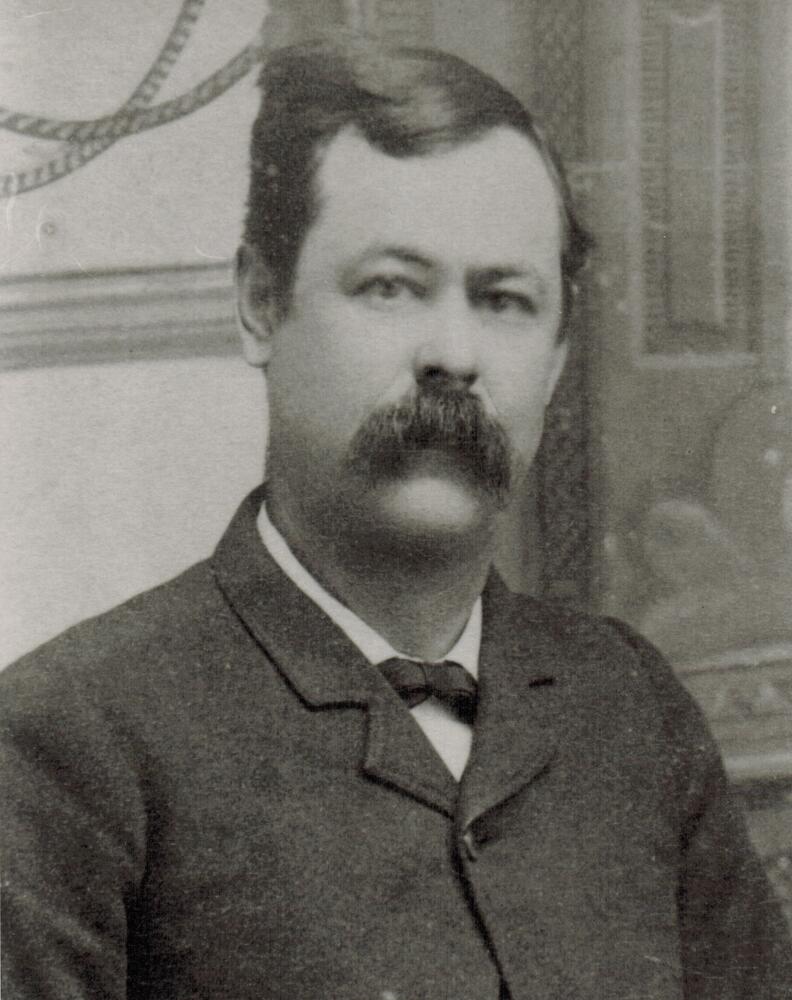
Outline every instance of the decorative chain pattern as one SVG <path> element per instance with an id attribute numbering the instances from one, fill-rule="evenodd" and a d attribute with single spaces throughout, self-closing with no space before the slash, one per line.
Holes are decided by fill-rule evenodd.
<path id="1" fill-rule="evenodd" d="M 148 71 L 125 103 L 123 109 L 143 107 L 151 103 L 165 82 L 188 40 L 206 0 L 184 0 L 173 26 L 166 40 Z M 6 197 L 42 186 L 69 174 L 102 153 L 113 145 L 113 140 L 104 140 L 100 142 L 89 142 L 78 147 L 70 146 L 58 156 L 26 172 L 6 174 L 0 179 L 0 197 Z"/>
<path id="2" fill-rule="evenodd" d="M 53 140 L 68 143 L 69 147 L 57 157 L 28 171 L 7 174 L 0 178 L 0 197 L 7 197 L 43 186 L 77 169 L 107 149 L 121 138 L 183 117 L 213 101 L 249 72 L 261 58 L 263 47 L 261 35 L 205 80 L 183 95 L 152 107 L 148 107 L 166 79 L 188 40 L 205 0 L 184 0 L 175 24 L 153 64 L 126 103 L 114 114 L 90 121 L 57 121 L 16 112 L 0 107 L 0 126 L 15 133 L 43 140 Z"/>
<path id="3" fill-rule="evenodd" d="M 140 83 L 132 93 L 125 106 L 134 106 L 150 104 L 167 78 L 190 37 L 195 24 L 205 4 L 205 0 L 184 0 L 173 27 L 154 62 Z"/>
<path id="4" fill-rule="evenodd" d="M 252 45 L 245 48 L 224 66 L 194 88 L 178 97 L 149 108 L 130 108 L 98 119 L 81 121 L 57 121 L 10 111 L 0 107 L 0 126 L 10 131 L 37 139 L 84 143 L 94 140 L 116 140 L 122 137 L 161 125 L 188 114 L 211 101 L 244 75 L 259 58 L 259 49 Z"/>

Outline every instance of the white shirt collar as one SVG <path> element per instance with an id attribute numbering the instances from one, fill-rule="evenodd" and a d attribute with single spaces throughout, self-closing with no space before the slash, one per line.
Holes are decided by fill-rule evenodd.
<path id="1" fill-rule="evenodd" d="M 414 658 L 395 650 L 387 641 L 358 616 L 329 593 L 308 571 L 298 560 L 282 535 L 270 520 L 266 510 L 266 505 L 262 503 L 257 521 L 258 530 L 263 543 L 276 563 L 298 588 L 317 604 L 360 650 L 371 663 L 376 664 L 392 657 Z M 459 663 L 477 678 L 482 625 L 482 609 L 481 598 L 477 598 L 465 628 L 454 646 L 444 658 Z"/>

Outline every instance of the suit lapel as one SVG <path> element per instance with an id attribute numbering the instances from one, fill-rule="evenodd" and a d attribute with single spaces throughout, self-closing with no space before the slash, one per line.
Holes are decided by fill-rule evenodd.
<path id="1" fill-rule="evenodd" d="M 449 815 L 453 813 L 457 792 L 457 784 L 397 694 L 342 631 L 281 571 L 262 544 L 255 521 L 265 493 L 262 487 L 246 498 L 217 548 L 212 563 L 215 580 L 232 608 L 296 696 L 312 709 L 337 710 L 356 706 L 368 714 L 367 738 L 361 756 L 361 770 L 372 779 L 389 786 Z"/>
<path id="2" fill-rule="evenodd" d="M 540 603 L 510 593 L 497 578 L 492 578 L 484 594 L 484 623 L 479 669 L 479 706 L 470 761 L 461 782 L 457 818 L 462 831 L 466 830 L 477 818 L 496 807 L 538 776 L 551 764 L 563 734 L 567 695 L 567 672 L 561 656 L 564 644 Z"/>
<path id="3" fill-rule="evenodd" d="M 457 783 L 404 704 L 389 686 L 382 696 L 369 702 L 369 727 L 364 769 L 368 775 L 407 794 L 449 816 L 454 815 L 458 793 Z"/>

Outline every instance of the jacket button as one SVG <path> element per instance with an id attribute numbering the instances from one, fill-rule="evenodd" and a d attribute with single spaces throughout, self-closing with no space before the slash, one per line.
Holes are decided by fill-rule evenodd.
<path id="1" fill-rule="evenodd" d="M 478 847 L 472 829 L 468 828 L 464 833 L 462 839 L 466 854 L 469 860 L 474 861 L 478 858 Z"/>

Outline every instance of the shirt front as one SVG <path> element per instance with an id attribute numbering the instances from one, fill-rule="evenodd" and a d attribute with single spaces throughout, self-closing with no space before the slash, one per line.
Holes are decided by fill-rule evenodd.
<path id="1" fill-rule="evenodd" d="M 357 615 L 329 593 L 299 561 L 268 516 L 265 503 L 261 505 L 257 522 L 259 534 L 271 557 L 295 585 L 319 607 L 348 637 L 371 664 L 376 665 L 393 657 L 416 659 L 394 649 L 391 644 Z M 458 719 L 449 709 L 435 698 L 429 698 L 410 710 L 414 719 L 456 780 L 460 779 L 469 758 L 472 741 L 472 727 Z M 474 605 L 467 623 L 460 636 L 445 658 L 463 666 L 473 677 L 477 677 L 482 623 L 482 608 L 480 597 Z"/>

